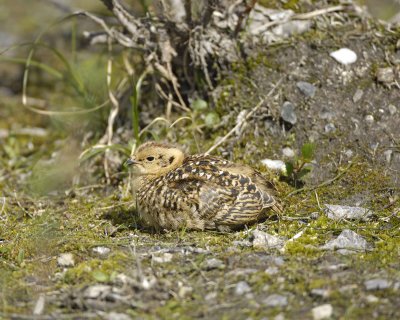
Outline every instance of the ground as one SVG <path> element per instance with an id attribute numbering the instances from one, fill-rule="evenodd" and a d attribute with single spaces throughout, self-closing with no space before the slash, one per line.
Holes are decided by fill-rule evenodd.
<path id="1" fill-rule="evenodd" d="M 263 96 L 265 102 L 241 131 L 215 150 L 214 154 L 255 167 L 275 182 L 285 208 L 282 215 L 238 232 L 228 233 L 179 231 L 158 233 L 142 228 L 129 189 L 129 173 L 120 166 L 112 167 L 112 185 L 105 186 L 101 159 L 81 164 L 87 175 L 79 170 L 76 158 L 81 141 L 71 138 L 69 123 L 63 125 L 68 128 L 60 132 L 61 120 L 28 113 L 20 104 L 20 96 L 7 91 L 0 103 L 0 280 L 1 318 L 28 319 L 127 319 L 134 318 L 187 319 L 196 318 L 219 319 L 316 319 L 316 306 L 331 305 L 333 319 L 400 319 L 400 211 L 399 192 L 400 148 L 399 27 L 391 29 L 375 21 L 361 19 L 355 16 L 336 27 L 316 25 L 307 32 L 267 48 L 261 47 L 253 53 L 246 63 L 240 62 L 225 72 L 212 94 L 216 106 L 210 102 L 207 111 L 218 115 L 222 125 L 205 128 L 199 138 L 183 120 L 169 136 L 192 152 L 197 149 L 194 139 L 201 139 L 200 148 L 205 151 L 234 126 L 240 111 L 254 108 Z M 297 162 L 281 153 L 284 148 L 290 148 L 301 161 L 301 148 L 311 142 L 315 149 L 311 160 L 311 171 L 301 179 L 272 172 L 260 163 L 265 158 Z M 347 229 L 354 231 L 369 243 L 362 251 L 321 250 L 322 246 Z M 324 204 L 361 206 L 374 212 L 366 221 L 343 219 L 336 221 L 328 218 Z M 344 66 L 328 55 L 342 46 L 356 51 L 358 59 L 354 64 Z M 286 243 L 275 248 L 254 245 L 255 229 L 279 237 Z M 297 120 L 290 123 L 282 119 L 282 106 L 287 100 L 293 104 Z M 306 96 L 297 86 L 299 81 L 309 82 L 315 89 L 314 96 Z M 385 68 L 391 68 L 395 77 L 389 82 L 378 75 Z M 275 93 L 266 96 L 275 85 Z M 30 127 L 29 133 L 20 129 Z M 121 154 L 116 161 L 125 160 Z"/>

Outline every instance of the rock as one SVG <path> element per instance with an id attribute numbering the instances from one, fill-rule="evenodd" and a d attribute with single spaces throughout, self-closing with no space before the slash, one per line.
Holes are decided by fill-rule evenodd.
<path id="1" fill-rule="evenodd" d="M 193 288 L 190 286 L 186 286 L 182 285 L 182 287 L 181 285 L 178 292 L 178 296 L 181 298 L 184 298 L 189 295 L 193 292 Z"/>
<path id="2" fill-rule="evenodd" d="M 358 88 L 353 96 L 353 98 L 352 98 L 354 103 L 357 103 L 362 97 L 364 93 L 363 90 L 359 89 Z"/>
<path id="3" fill-rule="evenodd" d="M 296 124 L 297 120 L 297 117 L 295 111 L 295 107 L 291 102 L 287 101 L 282 105 L 281 112 L 281 116 L 284 121 L 289 123 L 293 125 Z"/>
<path id="4" fill-rule="evenodd" d="M 61 267 L 70 267 L 74 266 L 75 263 L 74 258 L 72 253 L 63 253 L 59 255 L 57 259 L 57 264 Z"/>
<path id="5" fill-rule="evenodd" d="M 245 247 L 251 247 L 252 245 L 252 243 L 250 241 L 246 240 L 236 240 L 232 242 L 234 246 Z"/>
<path id="6" fill-rule="evenodd" d="M 226 276 L 231 277 L 247 276 L 257 272 L 259 270 L 252 268 L 237 268 L 227 273 Z"/>
<path id="7" fill-rule="evenodd" d="M 391 149 L 384 151 L 383 153 L 385 157 L 387 163 L 390 163 L 391 161 L 392 156 L 393 152 L 393 150 L 389 150 Z"/>
<path id="8" fill-rule="evenodd" d="M 218 295 L 217 292 L 211 292 L 207 294 L 206 294 L 204 298 L 206 301 L 210 301 L 215 302 L 216 299 Z"/>
<path id="9" fill-rule="evenodd" d="M 105 296 L 112 291 L 112 287 L 108 285 L 97 284 L 97 285 L 90 286 L 84 290 L 83 297 L 87 299 L 95 299 L 100 298 Z"/>
<path id="10" fill-rule="evenodd" d="M 123 313 L 111 312 L 109 313 L 104 315 L 102 318 L 106 320 L 131 320 L 132 318 L 128 315 Z"/>
<path id="11" fill-rule="evenodd" d="M 296 83 L 296 85 L 301 92 L 307 97 L 312 97 L 314 96 L 316 91 L 316 87 L 310 83 L 301 81 L 300 81 Z"/>
<path id="12" fill-rule="evenodd" d="M 347 48 L 342 48 L 338 50 L 330 53 L 330 56 L 336 60 L 338 62 L 344 65 L 348 65 L 353 63 L 357 61 L 357 56 L 355 52 Z"/>
<path id="13" fill-rule="evenodd" d="M 100 255 L 108 255 L 106 254 L 110 253 L 111 249 L 106 247 L 100 246 L 96 247 L 95 247 L 91 250 L 95 253 L 96 253 Z"/>
<path id="14" fill-rule="evenodd" d="M 372 124 L 374 122 L 374 118 L 373 115 L 366 115 L 364 119 L 365 119 L 365 120 L 368 124 Z"/>
<path id="15" fill-rule="evenodd" d="M 346 206 L 336 205 L 325 204 L 325 210 L 324 210 L 327 215 L 328 218 L 337 221 L 344 219 L 361 220 L 365 221 L 374 213 L 370 210 L 365 208 L 359 207 Z"/>
<path id="16" fill-rule="evenodd" d="M 285 317 L 283 313 L 280 313 L 274 317 L 274 320 L 285 320 Z"/>
<path id="17" fill-rule="evenodd" d="M 338 252 L 344 254 L 354 253 L 358 251 L 364 251 L 368 248 L 368 244 L 366 240 L 355 232 L 345 228 L 337 238 L 330 241 L 324 245 L 320 247 L 323 250 L 334 250 L 339 249 Z"/>
<path id="18" fill-rule="evenodd" d="M 282 152 L 283 156 L 288 157 L 286 158 L 291 158 L 295 156 L 295 154 L 294 150 L 288 147 L 286 147 L 282 149 Z"/>
<path id="19" fill-rule="evenodd" d="M 235 294 L 238 295 L 242 295 L 251 292 L 251 288 L 248 284 L 248 283 L 244 281 L 241 281 L 237 283 L 235 287 Z"/>
<path id="20" fill-rule="evenodd" d="M 288 303 L 287 297 L 279 294 L 270 294 L 263 302 L 263 304 L 269 307 L 283 307 L 287 305 Z"/>
<path id="21" fill-rule="evenodd" d="M 391 104 L 388 106 L 388 107 L 390 115 L 394 115 L 397 111 L 397 110 L 396 106 L 395 106 Z"/>
<path id="22" fill-rule="evenodd" d="M 388 68 L 379 68 L 376 75 L 378 82 L 384 83 L 388 84 L 394 82 L 395 78 L 394 70 L 390 67 L 386 67 Z"/>
<path id="23" fill-rule="evenodd" d="M 284 240 L 279 237 L 278 237 L 256 229 L 252 232 L 253 242 L 253 247 L 258 248 L 270 249 L 275 248 L 281 248 L 284 244 Z"/>
<path id="24" fill-rule="evenodd" d="M 165 253 L 157 254 L 152 254 L 152 262 L 157 263 L 167 263 L 172 261 L 173 255 L 173 254 L 166 252 Z"/>
<path id="25" fill-rule="evenodd" d="M 224 264 L 222 260 L 216 258 L 212 258 L 207 260 L 206 260 L 204 264 L 204 268 L 208 270 L 224 268 Z"/>
<path id="26" fill-rule="evenodd" d="M 330 290 L 326 289 L 316 288 L 311 290 L 311 295 L 318 297 L 327 298 L 330 296 Z"/>
<path id="27" fill-rule="evenodd" d="M 334 124 L 332 123 L 328 123 L 327 126 L 326 124 L 324 129 L 326 133 L 335 132 L 336 130 L 336 128 Z"/>
<path id="28" fill-rule="evenodd" d="M 332 305 L 330 304 L 324 304 L 313 308 L 312 311 L 313 319 L 315 320 L 319 320 L 329 318 L 332 316 L 333 310 Z"/>
<path id="29" fill-rule="evenodd" d="M 45 296 L 44 294 L 40 294 L 38 300 L 37 300 L 33 310 L 33 315 L 39 315 L 43 314 L 43 312 L 45 308 L 45 304 L 46 300 L 45 301 Z"/>
<path id="30" fill-rule="evenodd" d="M 265 271 L 266 274 L 270 275 L 274 275 L 278 273 L 279 271 L 279 269 L 275 266 L 270 266 L 272 267 L 268 267 Z"/>
<path id="31" fill-rule="evenodd" d="M 366 297 L 366 301 L 369 303 L 375 303 L 379 301 L 379 298 L 373 295 L 367 295 Z"/>
<path id="32" fill-rule="evenodd" d="M 392 284 L 392 282 L 386 279 L 380 278 L 374 278 L 376 279 L 371 279 L 364 282 L 364 284 L 366 288 L 366 290 L 381 290 L 388 289 Z"/>
<path id="33" fill-rule="evenodd" d="M 0 139 L 5 138 L 7 138 L 9 134 L 9 131 L 5 129 L 0 129 Z"/>
<path id="34" fill-rule="evenodd" d="M 331 120 L 335 117 L 335 113 L 331 111 L 328 107 L 322 107 L 318 114 L 319 118 L 325 120 Z"/>
<path id="35" fill-rule="evenodd" d="M 280 160 L 264 159 L 260 162 L 268 168 L 274 171 L 286 172 L 286 166 L 284 162 Z"/>

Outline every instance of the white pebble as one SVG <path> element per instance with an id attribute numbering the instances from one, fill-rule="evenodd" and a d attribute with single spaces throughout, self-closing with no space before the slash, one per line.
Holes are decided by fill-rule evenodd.
<path id="1" fill-rule="evenodd" d="M 331 58 L 332 57 L 338 62 L 345 65 L 351 64 L 357 61 L 357 56 L 355 52 L 347 48 L 342 48 L 338 50 L 330 53 Z"/>
<path id="2" fill-rule="evenodd" d="M 288 147 L 286 147 L 282 149 L 282 154 L 286 157 L 291 158 L 295 156 L 295 152 L 293 151 L 294 150 Z"/>
<path id="3" fill-rule="evenodd" d="M 313 317 L 314 320 L 319 320 L 329 318 L 332 316 L 333 310 L 332 305 L 330 304 L 323 304 L 312 309 L 312 313 Z"/>
<path id="4" fill-rule="evenodd" d="M 261 164 L 263 164 L 268 168 L 272 170 L 284 172 L 286 172 L 286 166 L 284 162 L 280 160 L 264 159 L 260 161 L 263 163 Z"/>
<path id="5" fill-rule="evenodd" d="M 70 267 L 74 266 L 75 262 L 74 263 L 74 258 L 72 253 L 61 253 L 57 259 L 57 264 L 62 267 Z"/>

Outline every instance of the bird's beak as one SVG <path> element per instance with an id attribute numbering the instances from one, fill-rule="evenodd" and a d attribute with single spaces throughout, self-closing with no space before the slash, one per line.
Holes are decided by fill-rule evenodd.
<path id="1" fill-rule="evenodd" d="M 128 158 L 124 164 L 126 166 L 130 166 L 139 164 L 139 162 L 132 158 Z"/>

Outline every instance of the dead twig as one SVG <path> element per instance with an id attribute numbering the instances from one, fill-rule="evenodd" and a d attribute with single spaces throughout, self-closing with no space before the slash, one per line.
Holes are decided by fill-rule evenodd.
<path id="1" fill-rule="evenodd" d="M 334 12 L 341 11 L 342 11 L 348 7 L 349 6 L 341 5 L 337 5 L 339 6 L 334 6 L 322 9 L 315 10 L 307 13 L 297 14 L 292 15 L 292 16 L 285 19 L 277 20 L 266 23 L 259 27 L 253 30 L 253 33 L 256 34 L 263 33 L 273 26 L 274 26 L 286 23 L 290 21 L 297 20 L 308 20 L 312 18 Z"/>

